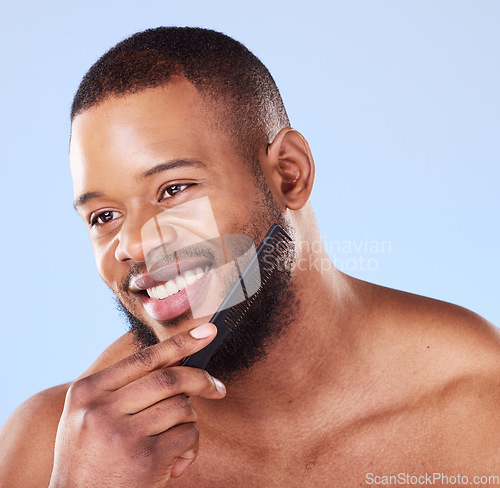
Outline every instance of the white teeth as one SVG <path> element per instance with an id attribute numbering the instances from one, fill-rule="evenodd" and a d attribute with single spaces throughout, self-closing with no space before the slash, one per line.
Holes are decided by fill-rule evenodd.
<path id="1" fill-rule="evenodd" d="M 194 270 L 187 270 L 181 275 L 165 283 L 152 288 L 148 288 L 146 291 L 151 298 L 164 299 L 169 297 L 182 290 L 187 286 L 192 284 L 203 276 L 208 267 L 204 270 L 200 267 L 198 267 Z"/>
<path id="2" fill-rule="evenodd" d="M 162 299 L 166 297 L 167 296 L 166 291 L 166 285 L 160 285 L 153 290 L 156 296 L 155 297 L 155 298 Z"/>
<path id="3" fill-rule="evenodd" d="M 170 296 L 178 292 L 179 290 L 174 280 L 170 280 L 165 284 L 167 295 L 168 296 Z"/>
<path id="4" fill-rule="evenodd" d="M 184 277 L 182 276 L 178 276 L 175 278 L 175 282 L 179 290 L 179 291 L 183 289 L 187 286 L 187 283 Z"/>
<path id="5" fill-rule="evenodd" d="M 189 285 L 198 280 L 194 272 L 190 270 L 189 270 L 184 273 L 184 277 L 187 284 Z"/>

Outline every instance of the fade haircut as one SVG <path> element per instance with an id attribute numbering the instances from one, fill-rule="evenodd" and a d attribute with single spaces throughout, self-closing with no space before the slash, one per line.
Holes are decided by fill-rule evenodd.
<path id="1" fill-rule="evenodd" d="M 281 129 L 290 125 L 279 91 L 270 73 L 260 60 L 239 42 L 221 33 L 209 29 L 186 27 L 161 27 L 137 33 L 119 43 L 108 51 L 91 67 L 82 80 L 73 101 L 71 112 L 71 122 L 80 113 L 103 102 L 110 97 L 119 97 L 164 85 L 182 76 L 195 86 L 203 99 L 213 103 L 215 116 L 213 122 L 215 126 L 229 135 L 238 154 L 249 163 L 254 173 L 260 173 L 257 156 L 260 147 L 271 142 Z"/>

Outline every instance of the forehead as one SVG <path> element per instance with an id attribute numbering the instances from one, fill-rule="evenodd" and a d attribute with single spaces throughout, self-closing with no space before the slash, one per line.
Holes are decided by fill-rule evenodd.
<path id="1" fill-rule="evenodd" d="M 220 160 L 227 155 L 230 145 L 227 137 L 220 131 L 213 130 L 215 113 L 213 105 L 204 101 L 194 86 L 186 81 L 175 81 L 163 86 L 144 90 L 138 93 L 119 97 L 110 97 L 100 104 L 81 113 L 73 120 L 70 148 L 70 162 L 74 185 L 75 194 L 79 193 L 97 178 L 102 181 L 119 175 L 144 172 L 147 168 L 166 160 L 180 158 L 196 159 L 207 162 Z"/>

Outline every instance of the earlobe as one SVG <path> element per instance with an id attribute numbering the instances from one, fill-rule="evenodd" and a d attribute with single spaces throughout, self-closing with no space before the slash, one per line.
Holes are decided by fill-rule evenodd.
<path id="1" fill-rule="evenodd" d="M 314 163 L 308 143 L 298 131 L 290 128 L 285 128 L 280 131 L 274 140 L 266 149 L 265 162 L 262 167 L 267 177 L 274 195 L 284 207 L 294 210 L 298 210 L 306 204 L 311 194 L 314 178 Z"/>

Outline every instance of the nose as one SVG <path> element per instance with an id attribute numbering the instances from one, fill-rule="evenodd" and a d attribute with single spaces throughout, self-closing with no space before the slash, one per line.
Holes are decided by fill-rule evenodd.
<path id="1" fill-rule="evenodd" d="M 163 245 L 172 243 L 176 238 L 176 233 L 173 226 L 162 223 L 161 228 L 156 214 L 147 220 L 138 216 L 134 218 L 128 214 L 117 236 L 118 242 L 115 251 L 115 257 L 117 261 L 122 262 L 130 261 L 141 262 L 145 262 L 145 256 L 153 249 Z"/>

